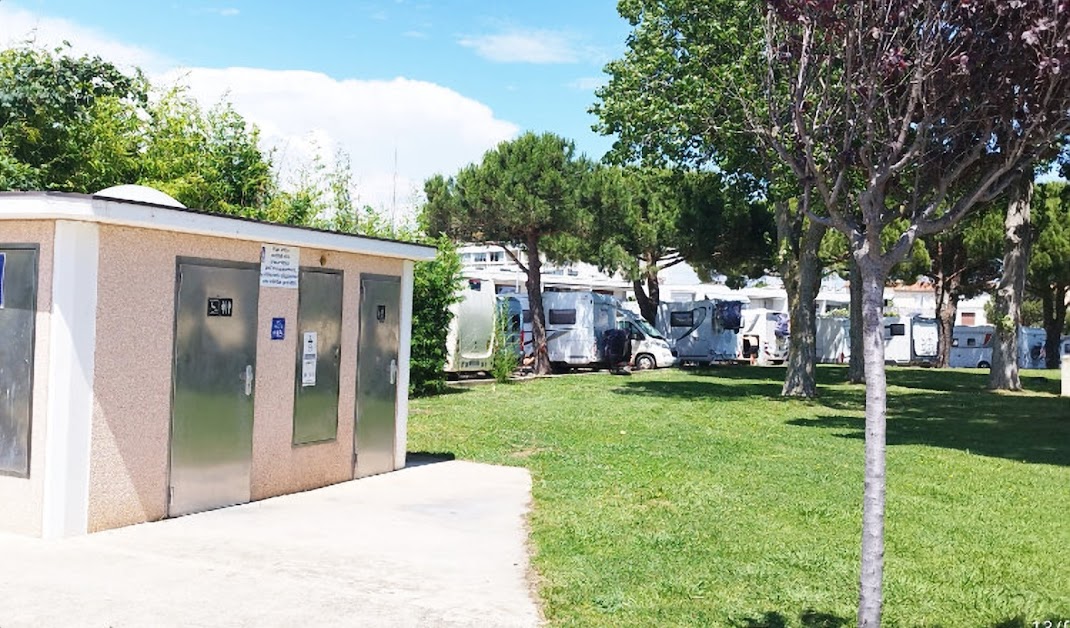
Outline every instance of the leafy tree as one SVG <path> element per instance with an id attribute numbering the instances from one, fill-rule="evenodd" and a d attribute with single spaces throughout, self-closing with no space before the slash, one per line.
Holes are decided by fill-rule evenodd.
<path id="1" fill-rule="evenodd" d="M 1042 324 L 1046 331 L 1045 353 L 1047 368 L 1058 368 L 1060 359 L 1059 342 L 1067 321 L 1067 298 L 1070 293 L 1070 188 L 1064 183 L 1048 183 L 1037 186 L 1034 198 L 1035 216 L 1034 240 L 1029 266 L 1027 291 L 1042 303 Z"/>
<path id="2" fill-rule="evenodd" d="M 141 114 L 147 101 L 148 84 L 140 72 L 127 74 L 97 56 L 71 56 L 65 47 L 51 50 L 22 47 L 0 51 L 0 189 L 37 189 L 84 193 L 92 193 L 113 185 L 132 182 L 136 177 Z"/>
<path id="3" fill-rule="evenodd" d="M 704 170 L 719 169 L 734 180 L 755 187 L 773 212 L 776 240 L 773 264 L 783 278 L 792 322 L 792 335 L 783 395 L 815 397 L 816 330 L 815 303 L 823 270 L 818 250 L 828 227 L 808 218 L 806 209 L 819 199 L 800 188 L 772 151 L 749 135 L 747 115 L 739 103 L 760 101 L 762 86 L 747 80 L 748 69 L 743 61 L 762 53 L 762 23 L 758 12 L 745 10 L 750 4 L 726 0 L 620 0 L 617 10 L 632 26 L 624 56 L 608 64 L 609 83 L 597 92 L 599 102 L 591 109 L 600 119 L 596 130 L 619 137 L 607 158 L 614 162 Z M 701 231 L 690 238 L 696 246 L 704 243 Z"/>
<path id="4" fill-rule="evenodd" d="M 511 141 L 504 142 L 485 154 L 481 163 L 465 167 L 451 180 L 436 175 L 425 183 L 427 202 L 424 208 L 424 220 L 431 233 L 443 233 L 465 241 L 499 244 L 527 276 L 526 284 L 533 320 L 532 331 L 535 359 L 534 371 L 539 374 L 549 373 L 550 365 L 547 350 L 541 286 L 541 253 L 552 259 L 559 259 L 578 250 L 577 237 L 587 226 L 587 212 L 581 200 L 582 189 L 593 166 L 586 158 L 576 157 L 573 142 L 549 133 L 538 135 L 528 132 Z M 521 247 L 526 253 L 526 264 L 513 254 L 514 247 Z"/>
<path id="5" fill-rule="evenodd" d="M 458 300 L 458 289 L 461 279 L 461 262 L 455 246 L 448 237 L 442 236 L 436 239 L 423 242 L 437 246 L 438 250 L 435 260 L 428 262 L 418 262 L 414 268 L 412 333 L 410 365 L 410 391 L 415 395 L 423 395 L 441 392 L 446 386 L 445 364 L 447 357 L 446 332 L 453 317 L 449 307 Z"/>

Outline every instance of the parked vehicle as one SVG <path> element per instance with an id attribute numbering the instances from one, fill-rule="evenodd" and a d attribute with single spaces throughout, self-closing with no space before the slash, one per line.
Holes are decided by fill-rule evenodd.
<path id="1" fill-rule="evenodd" d="M 790 338 L 790 329 L 788 313 L 759 308 L 757 309 L 742 309 L 742 327 L 737 334 L 737 358 L 744 361 L 754 360 L 758 365 L 779 364 L 787 360 Z"/>
<path id="2" fill-rule="evenodd" d="M 520 357 L 530 356 L 533 352 L 532 329 L 532 314 L 529 307 L 527 295 L 518 293 L 502 293 L 497 296 L 499 310 L 502 314 L 509 317 L 507 342 L 516 347 Z"/>
<path id="3" fill-rule="evenodd" d="M 1018 364 L 1021 369 L 1046 369 L 1046 357 L 1045 350 L 1046 332 L 1043 328 L 1025 327 L 1020 327 L 1018 339 Z"/>
<path id="4" fill-rule="evenodd" d="M 1061 350 L 1060 352 L 1061 356 L 1070 356 L 1070 335 L 1061 337 L 1060 344 Z"/>
<path id="5" fill-rule="evenodd" d="M 659 306 L 656 327 L 668 341 L 670 347 L 675 350 L 678 361 L 706 365 L 716 362 L 737 360 L 738 345 L 737 333 L 742 326 L 743 301 L 704 300 L 687 302 L 662 302 Z"/>
<path id="6" fill-rule="evenodd" d="M 496 299 L 493 281 L 473 277 L 463 280 L 458 302 L 450 306 L 450 310 L 453 314 L 447 333 L 447 358 L 444 371 L 454 374 L 490 371 Z"/>
<path id="7" fill-rule="evenodd" d="M 994 326 L 954 326 L 952 341 L 948 363 L 949 367 L 964 368 L 990 368 L 992 359 L 992 342 L 994 334 Z"/>
<path id="8" fill-rule="evenodd" d="M 898 365 L 915 364 L 934 364 L 937 356 L 938 336 L 938 325 L 935 319 L 916 316 L 914 317 L 885 317 L 883 321 L 883 334 L 885 345 L 885 363 Z"/>
<path id="9" fill-rule="evenodd" d="M 850 319 L 846 317 L 818 316 L 816 320 L 816 339 L 817 361 L 821 363 L 847 363 L 850 359 L 851 353 L 850 330 Z"/>
<path id="10" fill-rule="evenodd" d="M 647 368 L 673 365 L 675 359 L 668 344 L 658 331 L 627 310 L 613 297 L 589 291 L 570 292 L 547 292 L 542 295 L 546 319 L 547 347 L 550 362 L 558 368 L 581 367 L 599 367 L 605 365 L 602 343 L 603 334 L 610 329 L 625 328 L 631 334 L 633 363 L 639 368 Z"/>

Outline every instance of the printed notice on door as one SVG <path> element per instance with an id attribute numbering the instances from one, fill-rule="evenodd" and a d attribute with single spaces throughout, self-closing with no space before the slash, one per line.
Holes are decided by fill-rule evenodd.
<path id="1" fill-rule="evenodd" d="M 294 289 L 298 288 L 300 250 L 296 247 L 290 247 L 264 244 L 261 249 L 260 287 L 290 288 Z"/>

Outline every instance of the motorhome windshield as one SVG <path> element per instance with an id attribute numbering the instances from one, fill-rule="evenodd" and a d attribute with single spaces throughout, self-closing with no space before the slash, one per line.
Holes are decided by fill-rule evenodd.
<path id="1" fill-rule="evenodd" d="M 631 318 L 631 322 L 637 326 L 644 335 L 660 339 L 665 339 L 660 332 L 659 332 L 645 320 L 639 317 Z"/>

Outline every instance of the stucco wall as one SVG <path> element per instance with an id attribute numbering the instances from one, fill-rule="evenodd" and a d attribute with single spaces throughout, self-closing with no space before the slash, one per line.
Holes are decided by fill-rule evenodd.
<path id="1" fill-rule="evenodd" d="M 176 256 L 258 263 L 260 250 L 257 243 L 102 225 L 98 296 L 95 391 L 90 478 L 89 528 L 90 532 L 166 517 Z M 356 370 L 355 365 L 360 273 L 400 274 L 402 261 L 303 249 L 301 264 L 344 270 L 344 302 L 338 435 L 335 441 L 296 447 L 291 446 L 295 366 L 298 290 L 260 288 L 251 493 L 253 500 L 321 486 L 350 479 Z M 288 319 L 286 340 L 270 341 L 270 320 L 280 315 Z"/>
<path id="2" fill-rule="evenodd" d="M 30 464 L 30 478 L 17 478 L 0 474 L 0 530 L 36 536 L 41 534 L 43 502 L 43 475 L 45 464 L 45 446 L 48 388 L 48 371 L 49 342 L 52 301 L 52 282 L 54 221 L 0 221 L 0 244 L 39 244 L 37 300 L 37 314 L 35 324 L 35 335 Z"/>

